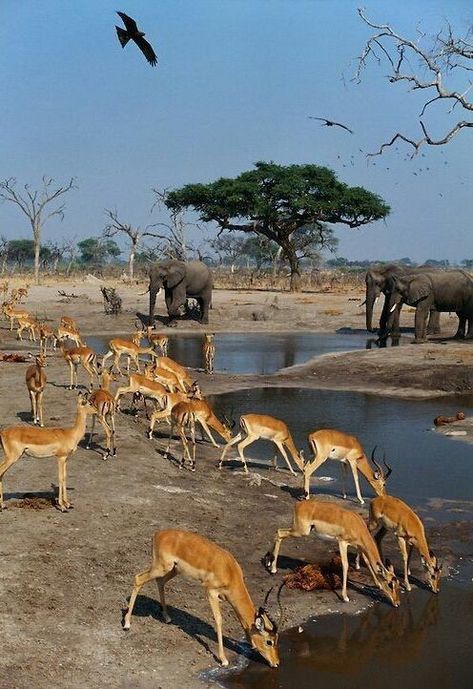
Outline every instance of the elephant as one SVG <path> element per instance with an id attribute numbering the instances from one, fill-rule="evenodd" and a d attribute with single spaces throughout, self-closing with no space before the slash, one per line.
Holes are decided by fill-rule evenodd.
<path id="1" fill-rule="evenodd" d="M 374 305 L 381 292 L 384 294 L 384 303 L 379 324 L 379 331 L 380 337 L 386 336 L 386 327 L 388 319 L 390 315 L 389 309 L 391 293 L 394 277 L 399 276 L 416 275 L 422 273 L 429 272 L 429 268 L 425 267 L 411 268 L 394 264 L 389 264 L 371 268 L 366 272 L 365 280 L 366 284 L 366 296 L 365 300 L 366 308 L 366 327 L 369 332 L 375 332 L 376 329 L 372 327 L 372 320 Z M 431 310 L 427 332 L 430 334 L 440 334 L 440 317 L 438 312 Z M 402 304 L 399 305 L 395 312 L 392 321 L 391 331 L 394 335 L 398 335 L 400 331 L 399 323 Z"/>
<path id="2" fill-rule="evenodd" d="M 391 294 L 389 308 L 390 313 L 387 322 L 386 328 L 388 333 L 394 321 L 394 314 L 399 304 L 403 302 L 416 307 L 415 320 L 415 343 L 426 342 L 426 324 L 428 313 L 432 308 L 439 312 L 456 312 L 459 318 L 459 326 L 455 337 L 464 337 L 466 323 L 468 323 L 468 330 L 466 337 L 473 338 L 473 279 L 461 269 L 412 275 L 392 277 Z"/>
<path id="3" fill-rule="evenodd" d="M 171 320 L 175 319 L 180 313 L 181 307 L 185 306 L 187 298 L 196 298 L 201 311 L 201 323 L 208 323 L 208 313 L 212 297 L 212 273 L 206 264 L 200 261 L 192 261 L 186 262 L 178 260 L 169 260 L 153 264 L 149 271 L 149 323 L 153 326 L 156 297 L 161 288 L 164 288 L 166 307 Z"/>

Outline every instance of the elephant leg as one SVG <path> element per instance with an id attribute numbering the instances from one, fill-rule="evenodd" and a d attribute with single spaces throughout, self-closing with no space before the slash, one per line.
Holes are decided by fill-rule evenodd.
<path id="1" fill-rule="evenodd" d="M 427 327 L 427 334 L 441 334 L 440 323 L 440 313 L 435 310 L 431 310 L 429 314 L 429 319 Z"/>
<path id="2" fill-rule="evenodd" d="M 209 323 L 209 316 L 208 311 L 209 313 L 210 300 L 204 297 L 199 297 L 199 299 L 198 300 L 201 312 L 201 322 L 205 324 Z"/>
<path id="3" fill-rule="evenodd" d="M 421 305 L 416 307 L 415 320 L 415 336 L 414 343 L 422 343 L 426 341 L 426 325 L 429 309 Z"/>
<path id="4" fill-rule="evenodd" d="M 473 318 L 469 317 L 465 317 L 465 318 L 467 325 L 467 329 L 466 336 L 465 334 L 466 339 L 472 339 L 473 337 Z"/>
<path id="5" fill-rule="evenodd" d="M 457 315 L 459 319 L 458 327 L 456 332 L 454 336 L 455 339 L 463 339 L 465 336 L 465 332 L 467 319 L 465 315 L 461 312 L 457 312 Z"/>

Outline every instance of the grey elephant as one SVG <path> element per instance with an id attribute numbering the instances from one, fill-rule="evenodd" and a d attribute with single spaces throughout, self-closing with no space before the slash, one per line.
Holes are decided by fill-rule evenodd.
<path id="1" fill-rule="evenodd" d="M 149 271 L 149 323 L 153 325 L 156 296 L 163 287 L 168 315 L 172 320 L 180 315 L 181 309 L 185 306 L 187 298 L 193 298 L 197 300 L 201 313 L 201 323 L 208 323 L 208 313 L 212 298 L 212 273 L 206 264 L 200 261 L 192 261 L 186 262 L 178 260 L 169 260 L 153 264 Z"/>
<path id="2" fill-rule="evenodd" d="M 405 266 L 394 264 L 388 264 L 371 268 L 367 271 L 365 276 L 366 290 L 365 305 L 366 303 L 366 327 L 369 332 L 375 332 L 372 323 L 373 311 L 376 300 L 382 292 L 384 296 L 384 302 L 379 324 L 379 334 L 382 338 L 387 332 L 387 323 L 390 316 L 390 310 L 391 292 L 393 288 L 393 279 L 399 276 L 415 275 L 433 271 L 425 267 L 410 268 Z M 429 334 L 440 334 L 440 316 L 438 312 L 431 310 L 427 330 Z M 389 331 L 396 335 L 400 333 L 400 314 L 403 303 L 399 303 L 392 319 L 392 325 Z"/>
<path id="3" fill-rule="evenodd" d="M 456 337 L 465 337 L 465 326 L 468 322 L 468 330 L 466 337 L 472 337 L 473 301 L 473 280 L 468 274 L 460 270 L 451 271 L 426 273 L 416 275 L 400 276 L 393 278 L 393 282 L 389 309 L 390 313 L 387 323 L 387 330 L 389 331 L 394 320 L 394 313 L 400 303 L 404 302 L 416 307 L 415 320 L 415 343 L 425 342 L 426 338 L 426 328 L 427 316 L 432 308 L 439 312 L 456 312 L 459 318 L 459 325 Z"/>

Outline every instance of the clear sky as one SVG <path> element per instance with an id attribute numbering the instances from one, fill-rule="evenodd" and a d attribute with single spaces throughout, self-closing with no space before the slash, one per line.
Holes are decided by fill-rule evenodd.
<path id="1" fill-rule="evenodd" d="M 393 259 L 408 256 L 418 261 L 430 258 L 456 260 L 473 256 L 472 131 L 468 130 L 443 149 L 423 148 L 423 156 L 406 162 L 403 149 L 390 151 L 370 164 L 359 150 L 372 151 L 398 129 L 417 136 L 416 115 L 419 111 L 419 98 L 405 95 L 404 86 L 387 84 L 385 67 L 370 67 L 360 86 L 349 82 L 355 68 L 354 61 L 370 32 L 355 13 L 358 3 L 350 0 L 125 0 L 121 3 L 104 0 L 0 0 L 1 87 L 0 120 L 2 124 L 0 178 L 11 177 L 37 186 L 44 173 L 64 182 L 74 175 L 79 188 L 66 196 L 67 210 L 63 223 L 53 220 L 45 230 L 45 240 L 67 235 L 79 238 L 100 234 L 105 222 L 104 208 L 116 208 L 123 220 L 141 226 L 160 219 L 150 212 L 153 187 L 169 188 L 241 173 L 258 160 L 273 160 L 281 164 L 312 163 L 330 166 L 343 181 L 375 191 L 393 207 L 389 219 L 357 230 L 338 227 L 339 255 L 354 259 L 371 258 Z M 407 2 L 365 0 L 366 12 L 373 20 L 390 23 L 401 32 L 414 36 L 418 23 L 427 33 L 437 31 L 446 18 L 462 34 L 473 21 L 471 0 L 411 0 Z M 122 51 L 113 26 L 120 23 L 116 8 L 136 18 L 158 54 L 158 68 L 151 68 L 133 43 Z M 12 238 L 29 235 L 26 221 L 14 206 L 0 205 L 0 233 Z M 351 126 L 355 135 L 308 120 L 308 114 L 332 118 Z M 442 134 L 449 119 L 446 114 L 433 120 L 435 133 Z"/>

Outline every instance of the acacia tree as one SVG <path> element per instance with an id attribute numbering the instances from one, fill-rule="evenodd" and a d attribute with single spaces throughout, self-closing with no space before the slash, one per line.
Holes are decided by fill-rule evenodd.
<path id="1" fill-rule="evenodd" d="M 417 28 L 417 39 L 413 40 L 402 36 L 386 24 L 378 24 L 368 19 L 361 8 L 357 10 L 364 23 L 376 31 L 365 44 L 359 58 L 355 80 L 359 82 L 369 59 L 373 58 L 377 63 L 388 66 L 388 79 L 391 84 L 402 83 L 407 85 L 411 92 L 425 92 L 425 100 L 418 116 L 422 136 L 412 137 L 397 131 L 389 141 L 382 144 L 378 151 L 368 155 L 380 155 L 384 149 L 391 146 L 399 139 L 413 147 L 413 156 L 423 145 L 438 146 L 446 144 L 462 130 L 473 127 L 473 102 L 466 97 L 473 87 L 470 76 L 473 71 L 473 43 L 471 39 L 472 31 L 471 27 L 464 38 L 454 36 L 450 24 L 433 36 L 428 36 Z M 433 136 L 425 119 L 433 106 L 443 102 L 452 103 L 448 113 L 456 115 L 446 132 L 438 137 Z M 465 79 L 463 89 L 457 90 L 452 84 L 460 79 Z"/>
<path id="2" fill-rule="evenodd" d="M 278 245 L 290 267 L 290 290 L 295 291 L 300 288 L 300 258 L 297 251 L 297 241 L 301 228 L 309 228 L 314 240 L 317 236 L 319 248 L 326 245 L 326 224 L 341 223 L 354 228 L 388 216 L 390 208 L 380 197 L 360 187 L 350 187 L 337 179 L 334 172 L 328 168 L 309 164 L 284 166 L 273 163 L 257 162 L 254 170 L 244 172 L 234 179 L 221 178 L 211 184 L 190 184 L 168 193 L 165 203 L 172 212 L 178 212 L 188 207 L 195 208 L 203 222 L 215 222 L 219 227 L 219 233 L 227 230 L 251 233 L 266 237 Z"/>
<path id="3" fill-rule="evenodd" d="M 34 266 L 35 282 L 39 284 L 40 259 L 42 232 L 45 223 L 52 217 L 57 216 L 62 220 L 64 216 L 65 204 L 63 203 L 51 210 L 51 205 L 66 193 L 75 187 L 73 177 L 67 184 L 57 187 L 53 178 L 43 176 L 41 189 L 32 190 L 29 184 L 25 184 L 22 191 L 18 191 L 16 178 L 11 178 L 0 181 L 0 201 L 15 203 L 27 217 L 31 226 L 34 245 Z"/>

